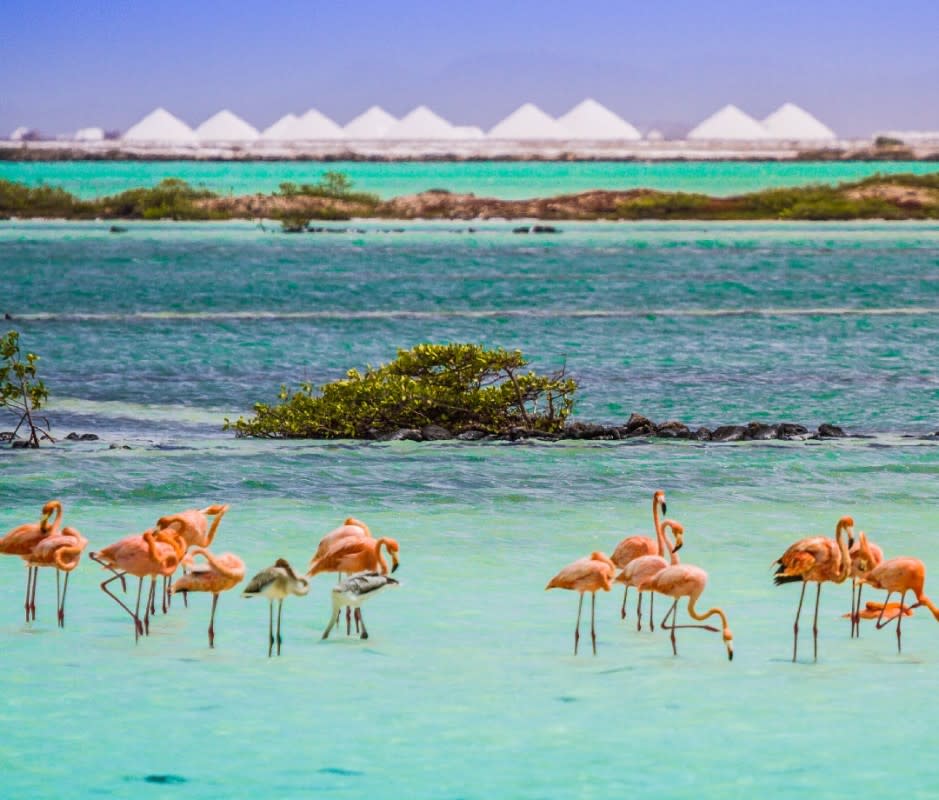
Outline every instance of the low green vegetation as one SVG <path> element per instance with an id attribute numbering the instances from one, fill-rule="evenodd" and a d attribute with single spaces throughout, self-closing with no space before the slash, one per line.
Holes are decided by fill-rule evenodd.
<path id="1" fill-rule="evenodd" d="M 488 349 L 472 344 L 421 344 L 409 350 L 399 350 L 395 361 L 376 367 L 367 367 L 364 372 L 350 369 L 344 378 L 315 389 L 309 382 L 292 392 L 281 386 L 278 405 L 255 404 L 253 419 L 225 420 L 225 427 L 244 437 L 279 438 L 374 438 L 400 430 L 439 425 L 455 435 L 467 430 L 501 433 L 517 428 L 548 433 L 561 431 L 573 408 L 573 396 L 578 384 L 562 370 L 544 375 L 527 369 L 529 363 L 518 350 Z"/>
<path id="2" fill-rule="evenodd" d="M 517 219 L 535 217 L 554 220 L 620 219 L 625 220 L 758 220 L 939 219 L 939 172 L 923 175 L 874 175 L 863 180 L 834 186 L 822 185 L 775 189 L 730 197 L 715 197 L 693 193 L 640 190 L 616 192 L 602 191 L 533 200 L 513 201 L 436 192 L 384 202 L 371 193 L 355 191 L 351 180 L 341 172 L 328 171 L 318 183 L 282 183 L 278 191 L 270 195 L 225 196 L 170 178 L 151 188 L 133 190 L 93 200 L 81 200 L 59 188 L 44 186 L 32 187 L 0 179 L 0 217 L 60 217 L 70 219 L 157 219 L 190 220 L 266 218 L 281 220 L 285 231 L 304 232 L 312 220 L 346 220 L 354 217 L 371 218 Z"/>
<path id="3" fill-rule="evenodd" d="M 44 384 L 37 376 L 36 364 L 40 357 L 28 351 L 24 356 L 20 348 L 18 331 L 12 330 L 0 339 L 0 408 L 12 414 L 17 421 L 11 437 L 14 442 L 21 429 L 25 428 L 27 446 L 37 448 L 41 439 L 52 440 L 48 427 L 48 422 L 43 419 L 45 426 L 40 425 L 40 419 L 36 415 L 48 397 L 48 392 Z"/>

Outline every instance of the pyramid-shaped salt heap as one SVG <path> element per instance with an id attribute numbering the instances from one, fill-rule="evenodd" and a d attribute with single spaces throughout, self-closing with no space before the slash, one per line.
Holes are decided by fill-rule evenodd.
<path id="1" fill-rule="evenodd" d="M 785 103 L 763 120 L 762 125 L 772 139 L 804 141 L 815 140 L 836 140 L 836 134 L 811 114 L 793 103 Z"/>
<path id="2" fill-rule="evenodd" d="M 157 108 L 126 131 L 122 139 L 127 142 L 191 143 L 197 143 L 198 139 L 195 133 L 190 127 L 163 108 Z"/>
<path id="3" fill-rule="evenodd" d="M 452 125 L 425 106 L 419 106 L 389 128 L 381 138 L 405 140 L 431 140 L 460 138 L 459 134 Z"/>
<path id="4" fill-rule="evenodd" d="M 532 140 L 565 139 L 571 138 L 570 132 L 558 122 L 532 103 L 525 103 L 494 126 L 488 133 L 488 138 L 507 140 Z"/>
<path id="5" fill-rule="evenodd" d="M 759 122 L 742 111 L 734 105 L 727 105 L 700 123 L 689 132 L 687 136 L 688 140 L 764 140 L 768 138 L 767 132 Z"/>
<path id="6" fill-rule="evenodd" d="M 369 140 L 382 138 L 389 129 L 397 122 L 396 118 L 378 106 L 372 106 L 366 111 L 356 117 L 344 126 L 343 130 L 346 138 L 351 139 Z"/>
<path id="7" fill-rule="evenodd" d="M 258 130 L 227 109 L 219 112 L 203 122 L 196 128 L 195 133 L 201 142 L 228 142 L 253 141 L 257 139 L 259 135 Z"/>
<path id="8" fill-rule="evenodd" d="M 588 97 L 557 120 L 569 133 L 569 138 L 574 139 L 601 140 L 638 140 L 642 137 L 636 128 L 596 101 Z"/>

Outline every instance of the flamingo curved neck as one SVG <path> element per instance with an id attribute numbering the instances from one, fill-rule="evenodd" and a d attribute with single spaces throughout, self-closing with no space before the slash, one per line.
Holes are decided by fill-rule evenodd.
<path id="1" fill-rule="evenodd" d="M 658 548 L 658 555 L 664 558 L 666 551 L 670 549 L 667 545 L 662 524 L 659 515 L 659 503 L 658 494 L 653 497 L 653 520 L 656 533 Z"/>
<path id="2" fill-rule="evenodd" d="M 843 536 L 844 526 L 839 524 L 836 530 L 836 541 L 841 557 L 838 572 L 833 581 L 841 584 L 848 576 L 851 569 L 851 559 L 848 547 Z"/>

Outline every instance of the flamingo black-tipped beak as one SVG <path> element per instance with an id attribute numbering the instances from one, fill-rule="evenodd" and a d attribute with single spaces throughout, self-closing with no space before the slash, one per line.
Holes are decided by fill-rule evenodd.
<path id="1" fill-rule="evenodd" d="M 729 661 L 732 661 L 733 659 L 733 650 L 729 650 L 728 653 L 728 657 Z"/>
<path id="2" fill-rule="evenodd" d="M 392 573 L 396 571 L 399 565 L 400 564 L 396 561 L 395 561 L 392 566 L 391 571 Z"/>
<path id="3" fill-rule="evenodd" d="M 663 501 L 662 506 L 662 511 L 663 515 L 667 513 L 667 506 L 666 502 Z"/>
<path id="4" fill-rule="evenodd" d="M 673 549 L 674 552 L 676 552 L 682 548 L 683 546 L 683 541 L 678 541 Z"/>

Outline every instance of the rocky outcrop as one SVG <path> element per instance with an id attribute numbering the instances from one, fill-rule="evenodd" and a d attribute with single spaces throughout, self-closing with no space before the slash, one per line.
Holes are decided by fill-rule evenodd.
<path id="1" fill-rule="evenodd" d="M 621 440 L 637 438 L 686 440 L 718 443 L 781 440 L 830 439 L 850 436 L 842 428 L 828 423 L 821 424 L 813 434 L 803 425 L 788 422 L 768 423 L 753 421 L 745 425 L 724 425 L 711 429 L 704 427 L 693 429 L 680 421 L 672 420 L 659 424 L 640 414 L 634 412 L 623 425 L 606 425 L 577 421 L 569 423 L 561 432 L 553 433 L 517 427 L 501 433 L 492 433 L 476 429 L 471 429 L 455 434 L 440 426 L 429 425 L 419 429 L 400 429 L 390 433 L 374 434 L 370 438 L 380 441 L 437 441 L 451 439 L 462 441 L 521 441 L 531 439 L 550 441 L 568 440 L 599 441 Z"/>

